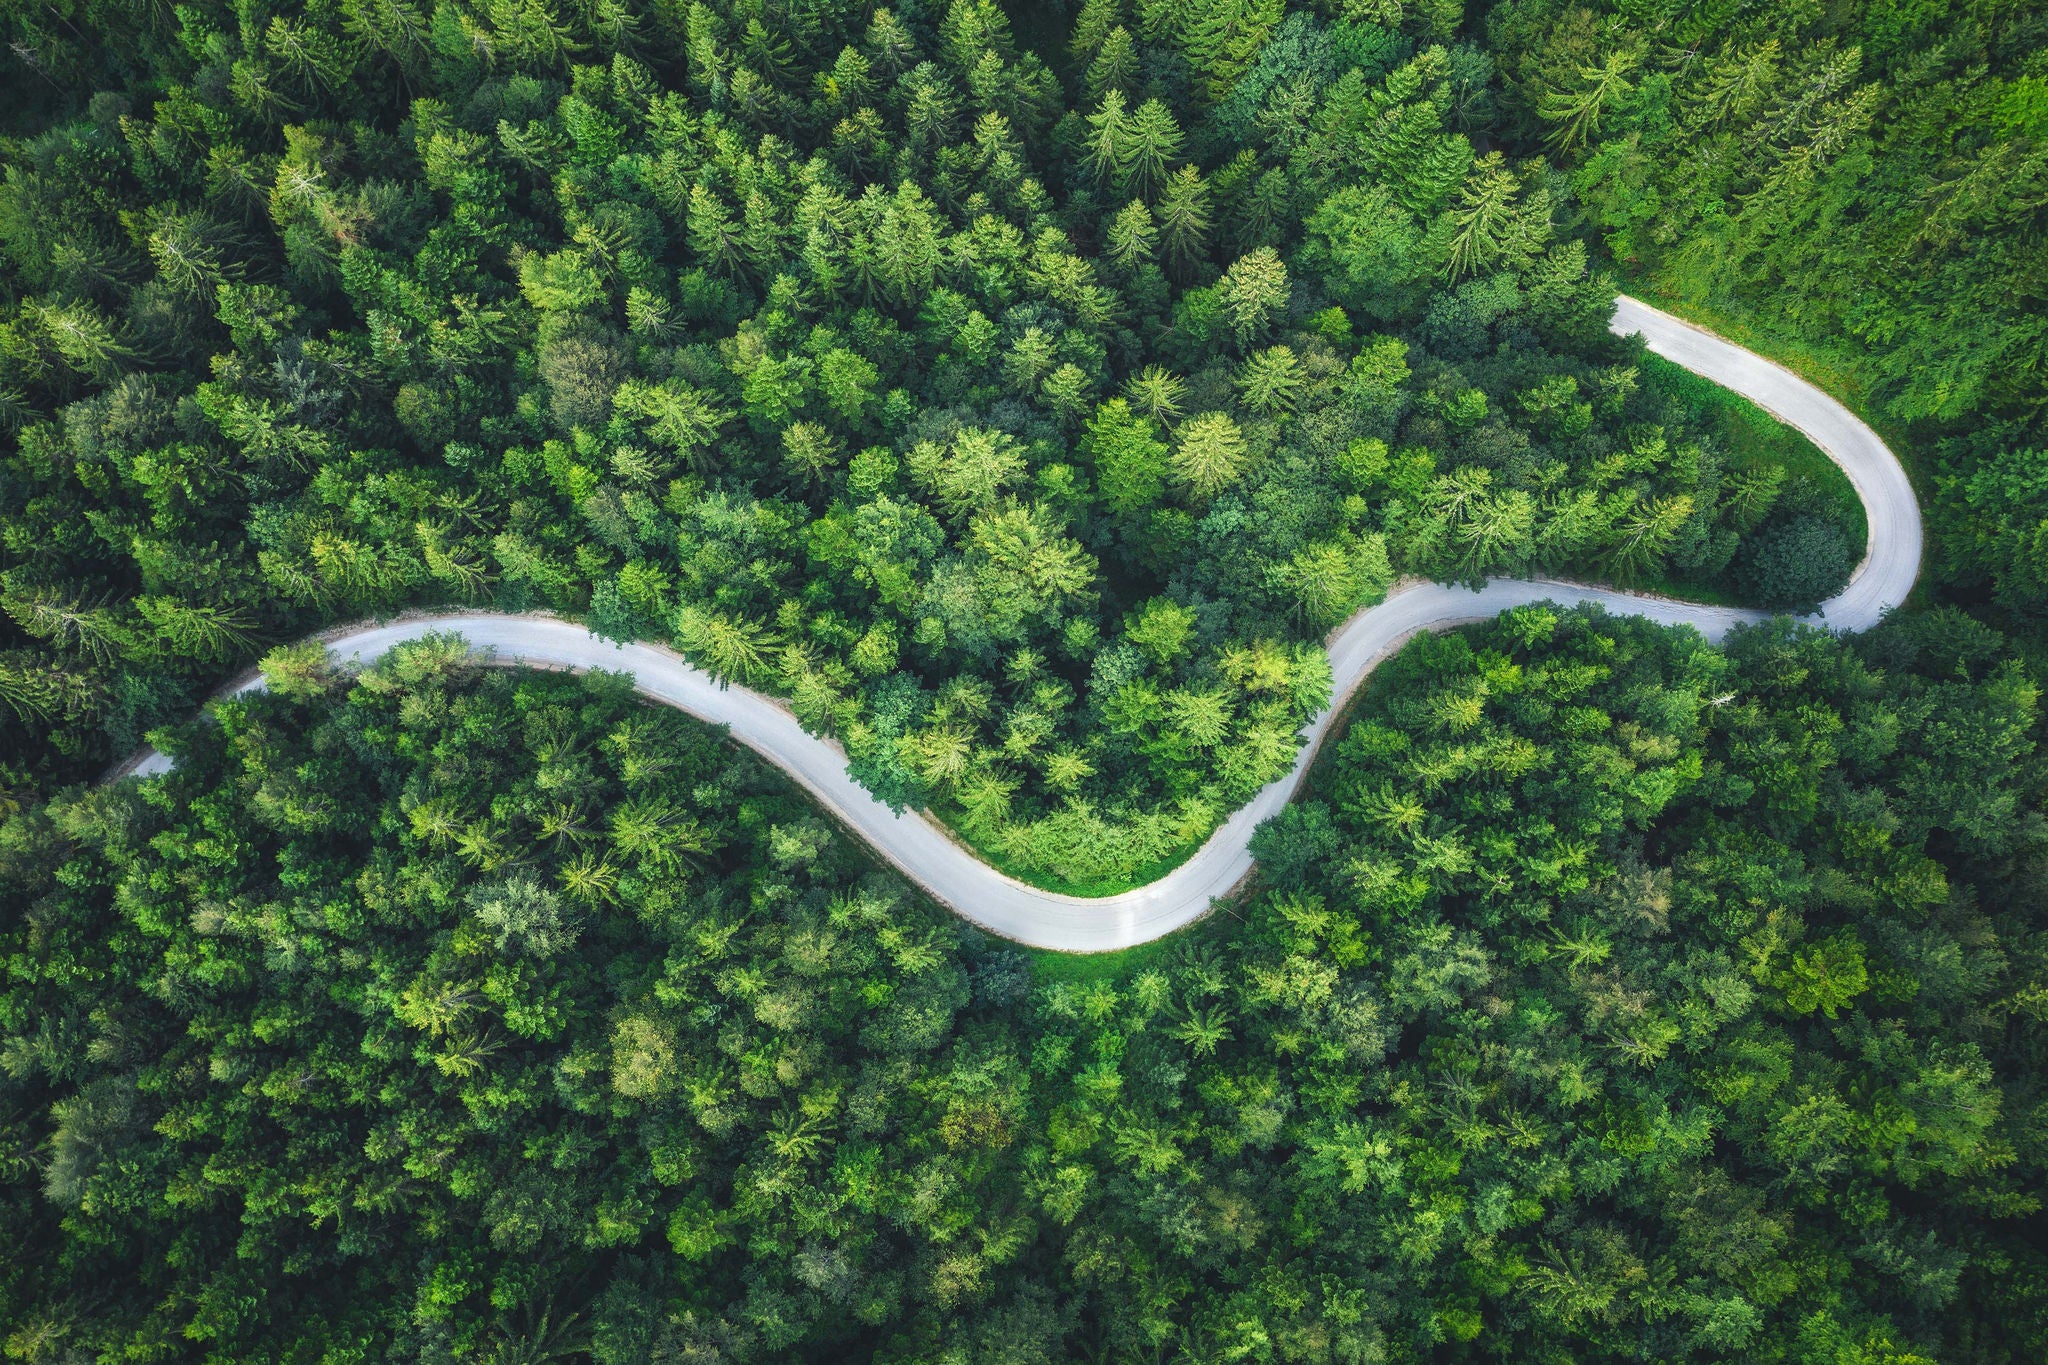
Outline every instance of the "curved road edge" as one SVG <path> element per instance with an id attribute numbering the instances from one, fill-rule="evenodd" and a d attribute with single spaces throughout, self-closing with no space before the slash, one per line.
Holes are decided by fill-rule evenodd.
<path id="1" fill-rule="evenodd" d="M 1695 628 L 1717 643 L 1736 624 L 1765 620 L 1768 614 L 1551 580 L 1492 579 L 1481 590 L 1408 580 L 1337 628 L 1326 640 L 1334 677 L 1332 703 L 1308 726 L 1294 766 L 1230 816 L 1188 860 L 1152 883 L 1109 898 L 1077 897 L 1035 888 L 991 868 L 922 812 L 895 813 L 852 780 L 839 744 L 807 733 L 781 703 L 741 686 L 726 686 L 664 646 L 608 642 L 573 623 L 546 616 L 459 612 L 425 614 L 331 631 L 322 636 L 338 664 L 361 666 L 395 646 L 434 633 L 457 633 L 496 665 L 630 672 L 641 695 L 730 730 L 732 737 L 786 773 L 912 882 L 965 919 L 998 935 L 1033 947 L 1070 952 L 1113 951 L 1157 939 L 1206 915 L 1250 873 L 1252 833 L 1293 799 L 1336 717 L 1372 670 L 1414 634 L 1490 618 L 1508 608 L 1540 602 L 1599 604 L 1610 612 Z M 1689 323 L 1623 295 L 1611 325 L 1618 334 L 1642 333 L 1649 349 L 1744 396 L 1805 434 L 1844 470 L 1865 506 L 1869 529 L 1866 551 L 1848 586 L 1810 620 L 1837 630 L 1865 630 L 1905 601 L 1917 577 L 1923 544 L 1919 507 L 1903 467 L 1882 440 L 1847 408 L 1791 372 Z M 115 773 L 146 778 L 169 771 L 169 756 L 147 749 Z M 223 696 L 262 688 L 260 675 L 230 683 Z"/>

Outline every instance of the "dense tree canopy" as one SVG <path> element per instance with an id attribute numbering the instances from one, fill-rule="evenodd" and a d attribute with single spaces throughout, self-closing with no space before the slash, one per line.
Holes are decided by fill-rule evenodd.
<path id="1" fill-rule="evenodd" d="M 778 782 L 700 726 L 635 704 L 623 680 L 522 677 L 463 666 L 454 641 L 413 645 L 360 679 L 330 678 L 304 650 L 272 657 L 273 687 L 181 732 L 170 778 L 70 794 L 0 827 L 7 983 L 0 1010 L 9 1221 L 26 1241 L 0 1282 L 9 1354 L 34 1361 L 101 1357 L 695 1360 L 1418 1359 L 1457 1351 L 1503 1359 L 2023 1360 L 2048 1346 L 2040 1251 L 2025 1234 L 2039 1207 L 2043 832 L 2035 688 L 1987 631 L 1951 614 L 1893 624 L 1858 648 L 1781 623 L 1712 650 L 1691 633 L 1539 608 L 1410 647 L 1375 685 L 1306 799 L 1260 835 L 1261 885 L 1233 916 L 1123 970 L 1049 977 L 888 880 Z"/>
<path id="2" fill-rule="evenodd" d="M 2040 415 L 2042 19 L 2021 3 L 1699 6 L 1650 0 L 1095 0 L 1004 8 L 990 0 L 203 0 L 8 7 L 0 115 L 0 1220 L 0 1351 L 24 1361 L 1052 1362 L 1788 1361 L 1789 1365 L 2012 1365 L 2046 1356 L 2048 849 L 2037 680 L 2048 511 Z M 669 640 L 719 676 L 779 695 L 886 801 L 930 808 L 1003 868 L 1048 884 L 1099 891 L 1149 879 L 1287 765 L 1331 685 L 1323 635 L 1405 573 L 1456 581 L 1542 572 L 1802 609 L 1843 583 L 1865 532 L 1845 480 L 1791 432 L 1607 332 L 1617 278 L 1663 292 L 1850 377 L 1926 478 L 1936 599 L 1853 641 L 1779 621 L 1727 641 L 1541 605 L 1409 646 L 1370 681 L 1296 802 L 1257 834 L 1255 878 L 1201 926 L 1117 959 L 1064 960 L 991 941 L 905 887 L 757 760 L 610 678 L 492 672 L 435 638 L 352 675 L 292 640 L 333 622 L 439 603 L 566 613 L 613 637 Z M 87 785 L 150 731 L 179 758 L 167 777 Z M 259 658 L 271 687 L 191 716 L 208 689 Z"/>
<path id="3" fill-rule="evenodd" d="M 1964 596 L 1988 596 L 2032 629 L 2043 605 L 2040 535 L 2048 507 L 2039 479 L 2048 366 L 2048 254 L 2043 233 L 2048 167 L 2048 15 L 2029 3 L 1781 4 L 1731 11 L 1705 6 L 1601 0 L 1503 0 L 1486 11 L 1483 36 L 1502 76 L 1503 132 L 1553 152 L 1569 175 L 1578 216 L 1623 267 L 1657 288 L 1806 347 L 1861 381 L 1870 407 L 1922 446 L 1939 537 L 1934 565 Z"/>
<path id="4" fill-rule="evenodd" d="M 1613 286 L 1554 225 L 1561 187 L 1541 164 L 1475 148 L 1488 68 L 1477 52 L 1356 15 L 1281 14 L 1278 6 L 1089 6 L 1049 67 L 988 0 L 935 8 L 692 6 L 633 12 L 245 6 L 137 22 L 131 64 L 21 17 L 34 63 L 100 93 L 9 147 L 0 199 L 6 418 L 16 437 L 0 490 L 0 675 L 17 792 L 90 770 L 270 642 L 327 622 L 422 602 L 575 612 L 609 634 L 672 638 L 723 675 L 787 695 L 807 724 L 843 740 L 863 781 L 889 801 L 935 806 L 981 847 L 1032 877 L 1112 884 L 1186 848 L 1290 760 L 1291 734 L 1324 696 L 1313 642 L 1402 571 L 1455 579 L 1545 569 L 1637 583 L 1725 584 L 1776 604 L 1833 591 L 1853 528 L 1773 540 L 1793 561 L 1781 575 L 1739 572 L 1737 539 L 1772 516 L 1841 519 L 1825 491 L 1733 454 L 1603 326 Z"/>
<path id="5" fill-rule="evenodd" d="M 11 1160 L 48 1141 L 44 1179 L 19 1185 L 12 1213 L 41 1234 L 6 1286 L 10 1354 L 40 1360 L 132 1340 L 139 1349 L 247 1360 L 399 1350 L 426 1358 L 540 1359 L 543 1344 L 627 1359 L 625 1344 L 656 1333 L 680 1350 L 703 1335 L 761 1359 L 804 1339 L 822 1356 L 850 1335 L 921 1321 L 974 1294 L 1030 1242 L 1018 1176 L 996 1160 L 1022 1116 L 1022 1058 L 992 1021 L 1030 985 L 1014 954 L 963 955 L 955 922 L 867 872 L 843 839 L 704 728 L 636 705 L 624 680 L 523 680 L 456 666 L 461 645 L 422 643 L 344 689 L 296 657 L 277 661 L 279 691 L 198 730 L 169 781 L 70 797 L 5 827 L 12 972 L 6 1012 Z M 1043 1318 L 1042 1294 L 1012 1290 L 1013 1314 Z M 55 1129 L 20 1126 L 39 1094 Z M 123 1287 L 111 1302 L 83 1292 L 95 1282 Z M 700 1283 L 675 1299 L 678 1269 Z"/>

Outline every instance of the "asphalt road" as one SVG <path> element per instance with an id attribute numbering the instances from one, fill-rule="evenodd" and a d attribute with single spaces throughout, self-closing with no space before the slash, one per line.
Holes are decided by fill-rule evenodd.
<path id="1" fill-rule="evenodd" d="M 995 871 L 921 812 L 894 813 L 851 779 L 838 744 L 806 733 L 783 704 L 740 686 L 725 686 L 665 647 L 615 644 L 552 617 L 475 613 L 423 614 L 324 634 L 337 661 L 367 664 L 397 644 L 431 633 L 457 633 L 497 665 L 631 672 L 642 695 L 718 725 L 789 775 L 905 876 L 963 917 L 997 934 L 1033 946 L 1076 953 L 1116 950 L 1154 940 L 1201 917 L 1251 871 L 1251 833 L 1292 799 L 1335 715 L 1375 666 L 1416 633 L 1490 618 L 1506 608 L 1543 601 L 1600 604 L 1610 612 L 1694 627 L 1717 642 L 1736 623 L 1761 620 L 1767 613 L 1703 605 L 1559 581 L 1493 579 L 1481 590 L 1409 580 L 1341 625 L 1326 640 L 1335 679 L 1333 705 L 1312 723 L 1293 769 L 1239 810 L 1187 861 L 1152 883 L 1113 897 L 1083 898 L 1039 890 Z M 1905 599 L 1917 578 L 1923 543 L 1919 508 L 1903 467 L 1878 436 L 1837 401 L 1770 361 L 1638 301 L 1622 296 L 1612 326 L 1617 333 L 1642 332 L 1651 350 L 1748 398 L 1805 434 L 1842 467 L 1865 505 L 1869 529 L 1866 553 L 1847 587 L 1812 619 L 1837 631 L 1865 630 Z M 148 778 L 168 770 L 171 760 L 151 749 L 124 766 L 122 774 Z M 253 675 L 229 686 L 229 695 L 263 686 Z"/>

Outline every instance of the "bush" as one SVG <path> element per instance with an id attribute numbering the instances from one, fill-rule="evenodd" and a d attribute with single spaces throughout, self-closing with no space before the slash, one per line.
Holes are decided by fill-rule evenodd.
<path id="1" fill-rule="evenodd" d="M 1844 528 L 1837 520 L 1815 515 L 1800 515 L 1766 526 L 1746 545 L 1736 560 L 1736 584 L 1752 602 L 1764 607 L 1809 610 L 1845 587 L 1855 563 Z"/>

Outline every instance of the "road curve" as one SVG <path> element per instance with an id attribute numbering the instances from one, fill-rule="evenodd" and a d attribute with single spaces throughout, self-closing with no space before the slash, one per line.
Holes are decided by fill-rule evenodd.
<path id="1" fill-rule="evenodd" d="M 1597 603 L 1610 612 L 1695 628 L 1716 642 L 1734 625 L 1764 619 L 1768 613 L 1704 605 L 1560 581 L 1492 579 L 1480 590 L 1409 580 L 1338 627 L 1326 641 L 1335 681 L 1332 703 L 1306 730 L 1296 765 L 1229 818 L 1187 861 L 1148 885 L 1108 898 L 1079 898 L 1030 887 L 989 867 L 922 812 L 893 813 L 847 775 L 845 753 L 835 742 L 808 734 L 781 703 L 740 686 L 726 686 L 662 646 L 608 642 L 576 624 L 545 616 L 458 612 L 420 615 L 333 631 L 323 636 L 337 662 L 365 665 L 398 644 L 432 633 L 457 633 L 497 665 L 628 671 L 642 695 L 718 725 L 789 775 L 913 882 L 966 919 L 1000 935 L 1031 946 L 1070 952 L 1110 951 L 1154 940 L 1201 917 L 1251 871 L 1251 834 L 1292 799 L 1336 714 L 1374 667 L 1414 634 L 1490 618 L 1505 609 L 1538 602 Z M 1843 468 L 1865 506 L 1869 529 L 1866 552 L 1846 589 L 1810 620 L 1844 632 L 1869 628 L 1906 599 L 1917 577 L 1923 544 L 1919 509 L 1904 469 L 1876 434 L 1838 402 L 1781 367 L 1692 325 L 1624 295 L 1611 324 L 1617 334 L 1642 333 L 1651 350 L 1748 398 L 1804 433 Z M 146 778 L 169 770 L 169 757 L 147 749 L 120 772 Z M 229 695 L 263 687 L 253 675 L 229 687 Z"/>

